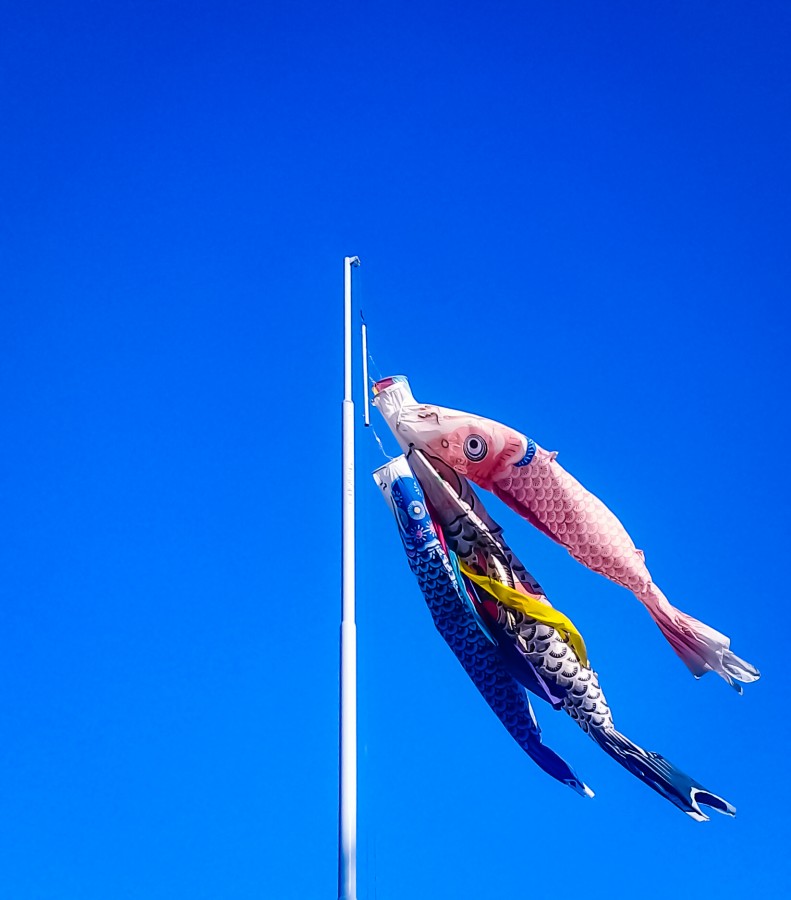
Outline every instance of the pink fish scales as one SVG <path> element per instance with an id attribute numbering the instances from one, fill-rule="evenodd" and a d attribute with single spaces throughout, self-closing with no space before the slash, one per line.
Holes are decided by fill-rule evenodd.
<path id="1" fill-rule="evenodd" d="M 524 435 L 500 423 L 469 413 L 416 402 L 405 379 L 388 379 L 377 392 L 375 402 L 402 447 L 414 446 L 496 495 L 519 514 L 564 547 L 582 564 L 632 591 L 648 611 L 672 647 L 696 678 L 712 670 L 741 692 L 738 682 L 750 683 L 761 677 L 756 668 L 730 651 L 730 638 L 673 606 L 652 579 L 641 550 L 637 549 L 621 522 L 603 502 L 583 486 L 556 461 L 555 454 L 544 449 Z"/>

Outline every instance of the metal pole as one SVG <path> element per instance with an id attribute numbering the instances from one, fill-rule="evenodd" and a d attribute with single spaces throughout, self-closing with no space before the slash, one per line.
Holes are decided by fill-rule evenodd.
<path id="1" fill-rule="evenodd" d="M 360 264 L 359 257 L 345 257 L 344 262 L 344 389 L 342 431 L 342 598 L 340 688 L 340 763 L 339 812 L 339 900 L 357 900 L 356 883 L 357 804 L 357 685 L 355 599 L 355 562 L 354 407 L 352 397 L 352 331 L 351 268 Z"/>
<path id="2" fill-rule="evenodd" d="M 363 382 L 364 410 L 364 423 L 365 427 L 370 427 L 369 408 L 368 362 L 367 335 L 367 324 L 363 321 L 361 329 L 362 370 Z"/>

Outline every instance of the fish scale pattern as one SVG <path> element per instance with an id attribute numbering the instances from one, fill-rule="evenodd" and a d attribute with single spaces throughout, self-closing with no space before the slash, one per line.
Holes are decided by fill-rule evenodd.
<path id="1" fill-rule="evenodd" d="M 597 673 L 592 669 L 582 665 L 571 647 L 560 638 L 554 628 L 539 622 L 518 611 L 509 609 L 498 603 L 498 623 L 511 637 L 524 657 L 547 679 L 553 682 L 563 694 L 561 708 L 588 734 L 598 730 L 607 730 L 614 728 L 611 711 L 599 683 Z"/>
<path id="2" fill-rule="evenodd" d="M 417 479 L 398 476 L 388 486 L 402 541 L 410 568 L 416 578 L 437 629 L 483 697 L 518 744 L 546 773 L 583 795 L 593 794 L 565 760 L 544 744 L 524 687 L 508 672 L 495 646 L 481 630 L 469 606 L 462 598 L 459 584 L 424 504 L 424 497 Z"/>
<path id="3" fill-rule="evenodd" d="M 713 670 L 733 685 L 733 679 L 752 681 L 760 676 L 754 668 L 731 653 L 727 637 L 675 609 L 652 583 L 643 556 L 612 512 L 555 463 L 555 456 L 505 425 L 455 410 L 416 402 L 404 378 L 399 385 L 382 384 L 375 403 L 418 472 L 448 544 L 453 562 L 458 554 L 488 618 L 478 624 L 495 637 L 502 660 L 514 677 L 557 708 L 564 708 L 606 753 L 697 821 L 706 819 L 702 806 L 733 816 L 733 805 L 709 791 L 657 753 L 644 750 L 616 730 L 593 669 L 589 680 L 573 648 L 564 642 L 534 605 L 527 616 L 516 592 L 524 591 L 548 603 L 538 583 L 522 568 L 501 538 L 501 529 L 486 513 L 466 479 L 495 492 L 504 502 L 545 533 L 567 547 L 580 562 L 634 591 L 679 655 L 695 674 Z M 458 507 L 462 494 L 468 508 Z M 564 706 L 567 694 L 573 698 Z"/>
<path id="4" fill-rule="evenodd" d="M 497 623 L 543 680 L 551 682 L 556 688 L 552 695 L 562 697 L 560 707 L 588 734 L 595 730 L 613 728 L 612 715 L 594 670 L 583 665 L 570 645 L 565 642 L 554 628 L 490 598 L 482 598 L 496 609 Z M 457 492 L 444 480 L 429 482 L 429 500 L 438 508 L 447 510 L 444 517 L 438 513 L 440 523 L 451 550 L 470 568 L 511 587 L 518 584 L 547 605 L 551 605 L 539 583 L 516 556 L 503 537 L 501 528 L 489 515 L 466 479 L 458 479 Z M 440 503 L 440 497 L 452 499 L 453 507 Z"/>
<path id="5" fill-rule="evenodd" d="M 505 478 L 494 482 L 493 490 L 504 502 L 566 547 L 572 556 L 585 565 L 639 595 L 653 582 L 642 556 L 620 522 L 605 504 L 588 491 L 555 461 L 555 455 L 538 446 L 533 459 L 526 467 L 513 466 Z"/>
<path id="6" fill-rule="evenodd" d="M 554 688 L 539 694 L 567 713 L 609 756 L 688 815 L 698 820 L 707 819 L 702 807 L 707 807 L 732 816 L 736 810 L 726 800 L 710 792 L 659 754 L 644 749 L 616 730 L 611 712 L 593 668 L 583 664 L 574 650 L 551 625 L 537 620 L 478 591 L 478 595 L 486 612 L 495 618 L 500 631 L 498 645 L 502 655 L 510 645 L 538 676 L 543 685 L 550 683 Z M 537 591 L 536 596 L 550 604 L 538 583 L 516 556 L 505 540 L 500 526 L 492 519 L 466 479 L 457 475 L 454 487 L 431 470 L 426 459 L 419 451 L 409 456 L 424 477 L 426 494 L 449 547 L 469 568 L 500 583 Z"/>
<path id="7" fill-rule="evenodd" d="M 637 549 L 620 521 L 603 502 L 586 489 L 554 460 L 556 455 L 537 445 L 531 462 L 523 467 L 511 466 L 505 476 L 491 483 L 491 490 L 510 507 L 566 548 L 572 556 L 585 566 L 630 590 L 647 609 L 665 637 L 691 672 L 698 677 L 713 670 L 741 693 L 738 681 L 751 682 L 760 677 L 757 669 L 730 650 L 727 636 L 674 607 L 653 581 L 644 560 L 643 552 Z"/>
<path id="8" fill-rule="evenodd" d="M 499 422 L 461 411 L 416 401 L 405 378 L 381 380 L 375 387 L 375 403 L 399 442 L 407 452 L 418 451 L 496 495 L 543 532 L 566 547 L 579 562 L 630 590 L 643 603 L 662 633 L 691 672 L 698 677 L 712 670 L 741 693 L 739 682 L 751 683 L 761 676 L 756 668 L 730 651 L 730 638 L 674 607 L 652 580 L 642 555 L 614 513 L 555 462 L 555 456 L 524 435 Z"/>
<path id="9" fill-rule="evenodd" d="M 436 627 L 484 698 L 520 746 L 527 749 L 536 731 L 524 691 L 504 669 L 491 643 L 480 630 L 473 616 L 460 601 L 456 588 L 455 577 L 439 544 L 435 547 L 407 553 L 409 565 L 418 582 Z"/>

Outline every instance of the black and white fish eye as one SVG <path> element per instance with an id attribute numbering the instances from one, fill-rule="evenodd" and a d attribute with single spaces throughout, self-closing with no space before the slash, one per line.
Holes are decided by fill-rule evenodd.
<path id="1" fill-rule="evenodd" d="M 466 457 L 470 460 L 476 462 L 481 460 L 486 456 L 488 449 L 486 442 L 482 436 L 474 434 L 470 434 L 464 441 L 463 449 Z"/>

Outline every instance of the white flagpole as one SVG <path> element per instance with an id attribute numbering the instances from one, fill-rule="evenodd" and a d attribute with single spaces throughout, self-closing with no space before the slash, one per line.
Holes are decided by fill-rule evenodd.
<path id="1" fill-rule="evenodd" d="M 364 411 L 364 424 L 366 428 L 370 426 L 369 409 L 368 363 L 367 334 L 367 325 L 363 320 L 361 330 L 362 373 L 363 381 Z"/>
<path id="2" fill-rule="evenodd" d="M 357 681 L 355 603 L 355 559 L 354 406 L 352 396 L 352 333 L 351 270 L 360 264 L 359 257 L 344 257 L 344 389 L 342 431 L 342 603 L 340 685 L 339 883 L 339 900 L 357 900 L 356 883 L 357 805 Z"/>

